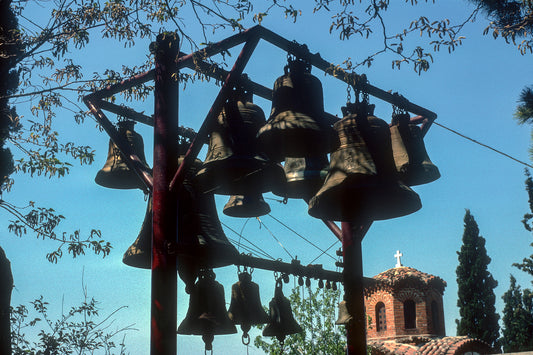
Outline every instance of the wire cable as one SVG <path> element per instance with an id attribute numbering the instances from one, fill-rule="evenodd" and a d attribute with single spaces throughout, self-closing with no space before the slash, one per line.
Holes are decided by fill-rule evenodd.
<path id="1" fill-rule="evenodd" d="M 457 135 L 474 143 L 482 146 L 493 151 L 510 159 L 521 164 L 533 169 L 533 165 L 531 165 L 511 156 L 503 152 L 483 143 L 471 138 L 441 124 L 436 122 L 432 123 L 447 130 Z"/>
<path id="2" fill-rule="evenodd" d="M 269 233 L 289 256 L 292 259 L 290 260 L 294 260 L 294 258 L 292 255 L 283 245 L 276 237 L 261 220 L 259 217 L 257 217 L 255 218 L 259 221 L 260 225 L 265 227 L 265 228 Z"/>
<path id="3" fill-rule="evenodd" d="M 337 240 L 332 244 L 325 250 L 310 262 L 310 264 L 311 264 L 319 258 L 334 246 L 341 241 Z M 327 255 L 329 255 L 328 253 Z"/>
<path id="4" fill-rule="evenodd" d="M 305 241 L 323 253 L 321 255 L 325 254 L 334 260 L 336 260 L 336 258 L 326 253 L 327 250 L 325 251 L 321 248 L 309 240 L 304 237 L 293 229 L 275 217 L 270 214 L 267 215 L 270 217 L 292 232 Z"/>
<path id="5" fill-rule="evenodd" d="M 240 234 L 226 224 L 221 221 L 220 223 L 226 228 L 237 235 L 243 239 L 247 242 L 257 250 L 258 250 L 256 253 L 260 254 L 270 259 L 275 260 L 275 258 L 270 255 L 265 251 L 256 245 Z M 248 247 L 248 249 L 253 249 L 250 247 Z"/>

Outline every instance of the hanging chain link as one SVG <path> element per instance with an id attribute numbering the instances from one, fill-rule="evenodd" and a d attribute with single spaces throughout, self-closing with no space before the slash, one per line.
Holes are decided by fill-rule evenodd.
<path id="1" fill-rule="evenodd" d="M 246 334 L 243 334 L 241 339 L 243 344 L 247 346 L 250 344 L 250 337 L 248 333 L 244 333 Z"/>

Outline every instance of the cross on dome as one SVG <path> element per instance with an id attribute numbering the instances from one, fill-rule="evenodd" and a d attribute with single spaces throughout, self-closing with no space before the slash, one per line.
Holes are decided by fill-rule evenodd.
<path id="1" fill-rule="evenodd" d="M 401 261 L 400 259 L 402 255 L 403 257 L 403 254 L 398 250 L 397 250 L 395 255 L 394 256 L 397 260 L 395 267 L 402 267 Z"/>

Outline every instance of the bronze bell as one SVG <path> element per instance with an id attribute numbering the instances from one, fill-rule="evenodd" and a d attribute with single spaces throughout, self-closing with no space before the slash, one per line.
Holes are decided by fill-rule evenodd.
<path id="1" fill-rule="evenodd" d="M 181 190 L 180 195 L 180 202 L 178 205 L 178 221 L 182 220 L 182 224 L 178 222 L 178 241 L 177 245 L 178 263 L 178 268 L 181 263 L 193 263 L 199 268 L 215 268 L 233 264 L 238 256 L 238 251 L 227 238 L 220 223 L 217 212 L 213 194 L 201 193 L 195 190 L 193 186 L 184 185 Z"/>
<path id="2" fill-rule="evenodd" d="M 145 187 L 142 181 L 135 172 L 129 169 L 124 160 L 116 144 L 110 138 L 107 160 L 103 168 L 97 174 L 95 178 L 95 182 L 100 185 L 105 187 L 119 189 L 133 189 L 137 188 L 144 189 Z M 118 133 L 123 136 L 130 145 L 133 152 L 138 156 L 142 163 L 148 167 L 144 153 L 144 144 L 141 136 L 133 129 L 135 121 L 120 121 L 118 124 Z"/>
<path id="3" fill-rule="evenodd" d="M 196 279 L 188 276 L 189 269 L 196 271 L 202 268 L 212 268 L 230 265 L 238 255 L 238 251 L 226 237 L 219 221 L 213 194 L 205 194 L 198 192 L 192 182 L 186 178 L 178 196 L 178 235 L 176 249 L 178 256 L 178 271 L 188 286 Z M 150 197 L 144 221 L 137 239 L 128 249 L 124 255 L 123 262 L 131 266 L 150 269 L 151 265 L 152 202 L 152 198 Z M 198 159 L 191 168 L 191 173 L 195 172 L 201 163 Z M 183 157 L 179 157 L 179 164 L 183 162 Z"/>
<path id="4" fill-rule="evenodd" d="M 339 303 L 338 308 L 338 317 L 335 324 L 340 325 L 344 325 L 348 324 L 352 317 L 349 313 L 347 307 L 346 301 L 344 300 L 343 300 Z"/>
<path id="5" fill-rule="evenodd" d="M 207 155 L 203 166 L 197 174 L 196 181 L 203 192 L 210 192 L 227 195 L 246 195 L 250 193 L 260 193 L 269 191 L 278 183 L 283 183 L 284 177 L 283 171 L 280 165 L 268 160 L 257 151 L 256 135 L 260 128 L 265 122 L 264 114 L 260 107 L 251 102 L 251 96 L 241 92 L 234 92 L 224 106 L 212 128 L 210 135 Z"/>
<path id="6" fill-rule="evenodd" d="M 278 162 L 288 157 L 299 157 L 314 156 L 331 152 L 335 147 L 335 136 L 330 124 L 325 121 L 324 113 L 322 84 L 319 79 L 311 74 L 311 65 L 303 60 L 290 60 L 285 69 L 285 74 L 275 81 L 272 96 L 272 108 L 270 117 L 265 125 L 259 130 L 258 137 L 261 150 L 271 159 Z"/>
<path id="7" fill-rule="evenodd" d="M 205 345 L 205 350 L 212 350 L 212 343 L 214 335 L 235 334 L 237 330 L 235 326 L 228 316 L 225 304 L 224 290 L 222 285 L 215 280 L 215 276 L 212 270 L 204 270 L 200 275 L 198 281 L 194 286 L 190 295 L 189 308 L 185 317 L 177 329 L 177 334 L 192 335 L 202 335 Z"/>
<path id="8" fill-rule="evenodd" d="M 429 183 L 436 180 L 440 177 L 440 173 L 438 169 L 431 161 L 426 151 L 420 127 L 417 125 L 409 123 L 410 120 L 409 113 L 394 115 L 390 129 L 395 163 L 401 180 L 408 185 L 411 186 Z"/>
<path id="9" fill-rule="evenodd" d="M 286 335 L 288 335 L 303 332 L 301 327 L 294 318 L 289 300 L 283 295 L 282 288 L 282 284 L 281 280 L 276 280 L 275 294 L 269 305 L 269 313 L 270 321 L 263 330 L 263 336 L 274 336 L 283 344 Z"/>
<path id="10" fill-rule="evenodd" d="M 246 218 L 262 216 L 268 214 L 271 210 L 269 206 L 265 201 L 260 193 L 255 194 L 243 195 L 235 195 L 231 196 L 229 200 L 226 204 L 223 209 L 223 213 L 229 216 L 234 217 L 239 217 Z"/>
<path id="11" fill-rule="evenodd" d="M 368 107 L 359 108 L 355 106 L 350 108 L 351 112 L 334 126 L 339 136 L 340 146 L 331 156 L 330 169 L 324 185 L 310 201 L 308 212 L 311 216 L 322 219 L 340 221 L 352 221 L 359 218 L 363 218 L 367 220 L 380 220 L 400 217 L 414 212 L 421 208 L 420 198 L 415 192 L 399 180 L 394 161 L 391 144 L 390 131 L 386 122 L 368 113 Z"/>
<path id="12" fill-rule="evenodd" d="M 286 157 L 284 167 L 286 179 L 286 184 L 281 185 L 282 189 L 273 190 L 273 193 L 284 198 L 301 198 L 308 200 L 320 189 L 323 184 L 328 172 L 329 163 L 326 154 L 316 156 L 312 156 L 301 158 L 296 158 Z"/>
<path id="13" fill-rule="evenodd" d="M 152 196 L 150 195 L 148 202 L 144 220 L 137 238 L 131 246 L 126 251 L 123 256 L 123 263 L 129 266 L 147 269 L 151 269 L 151 238 L 153 226 L 152 221 Z"/>
<path id="14" fill-rule="evenodd" d="M 244 272 L 239 274 L 239 281 L 232 285 L 231 303 L 228 312 L 229 318 L 236 324 L 240 324 L 243 331 L 243 341 L 248 337 L 248 332 L 252 325 L 266 324 L 269 320 L 269 318 L 262 306 L 259 291 L 259 286 L 253 282 L 250 273 Z"/>

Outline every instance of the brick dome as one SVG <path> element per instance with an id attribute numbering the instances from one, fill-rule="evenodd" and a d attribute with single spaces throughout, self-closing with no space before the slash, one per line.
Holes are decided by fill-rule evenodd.
<path id="1" fill-rule="evenodd" d="M 366 288 L 367 293 L 371 293 L 376 290 L 380 289 L 397 290 L 402 288 L 411 287 L 419 289 L 429 289 L 429 288 L 437 290 L 442 295 L 447 284 L 444 280 L 437 276 L 425 273 L 413 268 L 404 266 L 391 268 L 373 277 L 377 282 L 376 284 Z"/>

